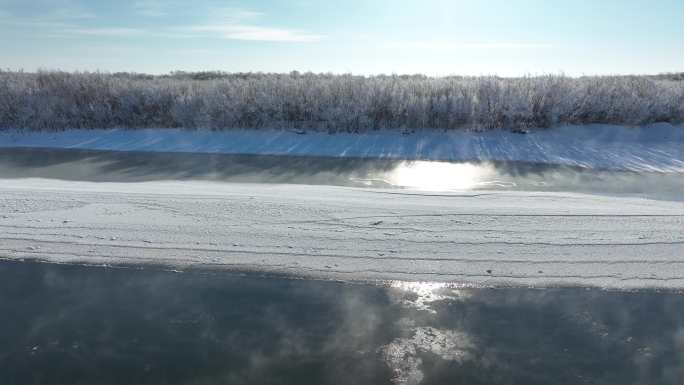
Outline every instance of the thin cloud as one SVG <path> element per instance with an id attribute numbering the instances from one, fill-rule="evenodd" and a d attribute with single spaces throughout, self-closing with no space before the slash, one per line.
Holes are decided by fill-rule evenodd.
<path id="1" fill-rule="evenodd" d="M 176 3 L 164 2 L 157 0 L 138 0 L 133 3 L 133 10 L 138 14 L 143 16 L 152 17 L 162 17 L 168 15 L 168 10 L 169 6 L 175 5 Z"/>
<path id="2" fill-rule="evenodd" d="M 132 8 L 135 13 L 142 16 L 151 17 L 162 17 L 182 11 L 186 7 L 186 3 L 175 1 L 145 0 L 138 0 L 133 3 Z M 228 21 L 235 22 L 253 19 L 263 16 L 263 13 L 248 9 L 232 7 L 212 7 L 205 10 L 212 21 Z"/>
<path id="3" fill-rule="evenodd" d="M 49 8 L 46 6 L 37 8 L 39 9 L 33 18 L 37 20 L 64 21 L 90 20 L 97 18 L 97 15 L 81 3 L 77 1 L 69 0 L 52 1 Z"/>
<path id="4" fill-rule="evenodd" d="M 29 17 L 25 16 L 20 16 L 4 9 L 0 9 L 0 20 L 3 24 L 18 25 L 32 25 L 41 26 L 62 24 L 68 22 L 78 22 L 86 20 L 91 20 L 97 18 L 96 14 L 70 2 L 67 2 L 56 8 L 41 11 Z"/>
<path id="5" fill-rule="evenodd" d="M 480 49 L 537 49 L 552 48 L 553 44 L 543 43 L 515 42 L 452 42 L 430 41 L 416 41 L 412 42 L 396 42 L 387 44 L 387 47 L 392 48 L 410 48 L 419 49 L 442 50 Z"/>
<path id="6" fill-rule="evenodd" d="M 53 11 L 49 13 L 44 16 L 45 19 L 58 20 L 75 20 L 94 19 L 97 17 L 94 13 L 84 10 L 76 8 L 70 9 L 58 9 Z"/>
<path id="7" fill-rule="evenodd" d="M 56 21 L 52 19 L 45 19 L 41 18 L 27 19 L 15 17 L 0 16 L 0 24 L 9 26 L 25 28 L 30 28 L 34 30 L 61 30 L 72 27 L 73 24 L 61 21 Z"/>
<path id="8" fill-rule="evenodd" d="M 113 37 L 133 37 L 145 35 L 146 31 L 141 29 L 131 28 L 68 28 L 58 32 L 65 34 L 74 35 L 90 36 Z"/>
<path id="9" fill-rule="evenodd" d="M 192 32 L 209 33 L 222 39 L 235 40 L 251 41 L 274 42 L 290 42 L 309 43 L 321 41 L 324 37 L 323 35 L 314 34 L 297 30 L 269 27 L 237 24 L 229 25 L 208 25 L 194 26 L 187 29 Z"/>
<path id="10" fill-rule="evenodd" d="M 248 20 L 253 20 L 260 17 L 264 16 L 264 13 L 257 11 L 249 9 L 230 7 L 220 7 L 218 8 L 214 8 L 210 10 L 211 20 L 216 21 L 220 21 L 236 23 L 239 22 L 244 22 Z"/>
<path id="11" fill-rule="evenodd" d="M 95 19 L 95 15 L 75 7 L 68 8 L 52 10 L 32 18 L 15 18 L 0 9 L 0 24 L 11 25 L 36 29 L 42 36 L 54 38 L 73 38 L 81 36 L 92 37 L 132 38 L 143 37 L 152 37 L 174 39 L 200 38 L 260 42 L 301 43 L 314 43 L 323 40 L 326 36 L 301 30 L 269 26 L 259 25 L 255 21 L 265 15 L 260 12 L 248 9 L 228 7 L 213 8 L 209 13 L 209 17 L 199 24 L 180 26 L 169 25 L 152 28 L 122 25 L 94 25 L 86 19 Z M 170 7 L 176 7 L 177 3 L 154 0 L 140 0 L 133 3 L 132 8 L 137 14 L 152 17 L 161 17 L 171 13 Z"/>
<path id="12" fill-rule="evenodd" d="M 325 36 L 301 30 L 260 25 L 256 21 L 265 15 L 261 12 L 249 9 L 232 7 L 217 7 L 210 10 L 209 17 L 204 23 L 187 27 L 182 29 L 188 33 L 199 35 L 195 37 L 215 38 L 246 41 L 269 42 L 311 43 L 321 41 Z"/>
<path id="13" fill-rule="evenodd" d="M 221 39 L 263 42 L 276 42 L 309 43 L 321 41 L 325 36 L 294 30 L 259 26 L 241 25 L 223 25 L 215 26 L 209 25 L 174 28 L 157 28 L 153 30 L 149 29 L 120 27 L 81 27 L 65 25 L 60 25 L 61 28 L 56 28 L 50 36 L 57 37 L 82 36 L 127 38 L 142 37 L 154 37 L 186 39 L 191 38 L 217 38 Z"/>

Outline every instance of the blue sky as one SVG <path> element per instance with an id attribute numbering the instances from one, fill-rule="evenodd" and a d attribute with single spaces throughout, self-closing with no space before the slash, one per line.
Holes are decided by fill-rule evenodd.
<path id="1" fill-rule="evenodd" d="M 570 1 L 516 0 L 328 1 L 294 0 L 222 1 L 210 0 L 179 1 L 142 0 L 136 1 L 82 0 L 0 0 L 0 68 L 29 70 L 44 69 L 122 71 L 164 73 L 174 70 L 207 70 L 280 72 L 303 71 L 367 74 L 386 73 L 423 73 L 431 75 L 461 75 L 496 74 L 504 76 L 563 72 L 570 75 L 596 74 L 652 73 L 684 71 L 684 3 L 680 0 L 574 0 Z"/>

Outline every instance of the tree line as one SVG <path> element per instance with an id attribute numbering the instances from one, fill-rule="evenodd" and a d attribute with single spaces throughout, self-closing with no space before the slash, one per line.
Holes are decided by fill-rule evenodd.
<path id="1" fill-rule="evenodd" d="M 36 73 L 0 71 L 0 129 L 48 130 L 114 128 L 256 129 L 307 129 L 334 132 L 360 132 L 383 129 L 400 130 L 431 129 L 515 129 L 573 124 L 594 124 L 642 125 L 657 122 L 684 123 L 684 75 L 668 74 L 650 76 L 589 76 L 576 78 L 559 75 L 531 76 L 515 78 L 503 78 L 492 76 L 466 77 L 430 77 L 419 75 L 402 76 L 396 75 L 364 76 L 302 73 L 274 74 L 267 73 L 179 72 L 163 75 L 120 73 L 40 71 Z"/>

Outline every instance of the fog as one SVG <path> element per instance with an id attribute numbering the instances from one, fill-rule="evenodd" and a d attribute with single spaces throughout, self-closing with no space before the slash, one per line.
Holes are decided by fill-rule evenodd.
<path id="1" fill-rule="evenodd" d="M 104 182 L 134 182 L 176 180 L 196 180 L 241 183 L 275 183 L 390 188 L 407 191 L 415 190 L 440 192 L 493 190 L 573 192 L 683 201 L 684 181 L 681 173 L 617 171 L 525 162 L 450 162 L 397 160 L 387 159 L 296 156 L 240 155 L 185 153 L 130 152 L 52 149 L 15 148 L 0 150 L 0 178 L 46 178 L 79 181 Z"/>

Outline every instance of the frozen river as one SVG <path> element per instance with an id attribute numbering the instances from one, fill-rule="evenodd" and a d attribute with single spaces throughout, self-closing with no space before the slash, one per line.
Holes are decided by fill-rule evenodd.
<path id="1" fill-rule="evenodd" d="M 52 383 L 221 384 L 225 383 L 370 384 L 417 385 L 460 382 L 491 384 L 680 384 L 682 376 L 684 281 L 684 181 L 680 172 L 624 171 L 520 162 L 437 162 L 382 159 L 26 149 L 0 149 L 0 315 L 0 371 L 3 384 Z"/>
<path id="2" fill-rule="evenodd" d="M 179 269 L 198 267 L 347 280 L 397 280 L 451 282 L 474 286 L 538 286 L 583 285 L 615 288 L 684 287 L 684 209 L 681 174 L 606 171 L 523 163 L 455 163 L 297 157 L 239 156 L 200 154 L 155 154 L 23 149 L 0 151 L 0 252 L 5 259 L 31 259 L 92 264 L 157 264 Z"/>

